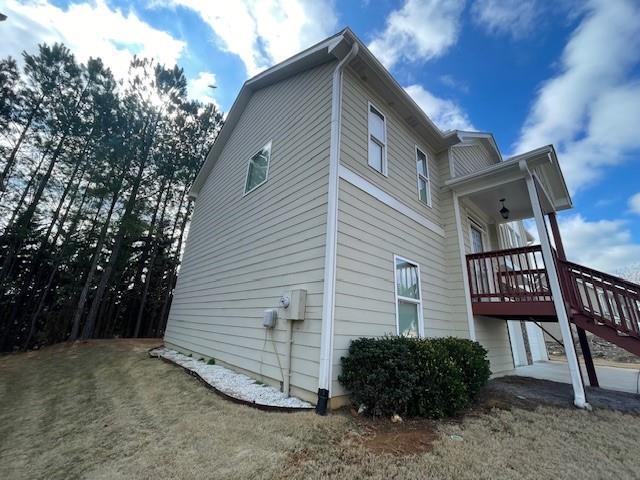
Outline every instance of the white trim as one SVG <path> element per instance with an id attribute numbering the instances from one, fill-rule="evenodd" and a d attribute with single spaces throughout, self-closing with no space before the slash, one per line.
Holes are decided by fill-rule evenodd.
<path id="1" fill-rule="evenodd" d="M 370 101 L 368 101 L 367 114 L 367 130 L 368 134 L 367 139 L 367 164 L 371 169 L 384 176 L 388 176 L 387 152 L 388 148 L 387 119 L 386 114 L 376 105 Z M 371 113 L 371 108 L 375 109 L 382 117 L 384 130 L 384 140 L 382 143 L 383 156 L 381 165 L 382 171 L 379 171 L 369 164 L 369 158 L 370 154 L 369 150 L 370 142 L 372 135 L 370 129 L 369 117 Z M 374 141 L 379 144 L 381 140 L 374 137 Z"/>
<path id="2" fill-rule="evenodd" d="M 532 360 L 533 362 L 548 361 L 549 359 L 543 332 L 537 325 L 532 322 L 525 322 L 525 326 L 527 333 Z"/>
<path id="3" fill-rule="evenodd" d="M 464 241 L 464 235 L 461 217 L 459 200 L 458 195 L 452 191 L 454 212 L 456 227 L 463 280 L 463 287 L 465 294 L 465 301 L 467 309 L 467 319 L 469 331 L 469 338 L 474 341 L 476 340 L 475 324 L 472 307 L 471 298 L 471 293 L 469 285 L 469 279 L 466 260 L 466 253 Z"/>
<path id="4" fill-rule="evenodd" d="M 522 329 L 521 321 L 513 320 L 507 320 L 507 327 L 510 343 L 513 363 L 514 367 L 527 366 L 528 362 Z"/>
<path id="5" fill-rule="evenodd" d="M 421 287 L 421 275 L 419 263 L 408 259 L 399 255 L 394 254 L 393 259 L 393 271 L 395 304 L 396 318 L 396 334 L 400 336 L 399 321 L 399 310 L 398 308 L 399 300 L 417 305 L 418 307 L 418 331 L 417 333 L 420 338 L 424 337 L 424 329 L 423 306 Z M 417 267 L 418 291 L 418 299 L 411 298 L 397 295 L 398 290 L 396 264 L 398 260 L 406 262 Z"/>
<path id="6" fill-rule="evenodd" d="M 272 141 L 271 140 L 259 150 L 249 157 L 247 164 L 243 197 L 247 195 L 255 190 L 267 182 L 269 173 L 271 156 Z M 268 158 L 266 174 L 264 180 L 247 191 L 247 184 L 251 162 L 251 161 L 255 156 L 264 150 L 268 150 Z"/>
<path id="7" fill-rule="evenodd" d="M 328 187 L 326 240 L 325 247 L 323 298 L 318 381 L 319 389 L 326 389 L 331 397 L 334 331 L 337 235 L 338 215 L 338 193 L 340 153 L 342 85 L 342 74 L 345 64 L 358 53 L 358 41 L 352 45 L 350 52 L 337 64 L 332 76 L 332 85 L 329 170 Z"/>
<path id="8" fill-rule="evenodd" d="M 412 209 L 399 201 L 365 179 L 349 169 L 341 165 L 339 168 L 339 177 L 375 198 L 391 208 L 437 234 L 445 238 L 445 233 L 444 229 L 430 220 L 416 212 Z"/>
<path id="9" fill-rule="evenodd" d="M 432 209 L 431 183 L 429 167 L 429 154 L 427 154 L 425 150 L 421 148 L 416 144 L 415 147 L 415 159 L 417 165 L 418 152 L 422 153 L 425 158 L 425 164 L 426 176 L 419 173 L 416 165 L 416 169 L 418 197 L 419 202 L 428 207 Z M 420 186 L 419 184 L 420 180 L 425 181 L 427 186 L 427 203 L 425 204 L 420 198 Z"/>

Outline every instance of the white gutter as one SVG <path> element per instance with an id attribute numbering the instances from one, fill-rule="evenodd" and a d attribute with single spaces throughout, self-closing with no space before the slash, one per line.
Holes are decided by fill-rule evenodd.
<path id="1" fill-rule="evenodd" d="M 335 298 L 336 264 L 337 235 L 338 199 L 338 176 L 340 157 L 341 116 L 342 84 L 342 75 L 344 67 L 359 51 L 358 42 L 354 42 L 350 51 L 338 64 L 333 72 L 332 87 L 332 99 L 328 190 L 328 206 L 326 232 L 322 321 L 320 346 L 319 383 L 316 412 L 322 415 L 326 413 L 330 393 L 332 370 Z"/>

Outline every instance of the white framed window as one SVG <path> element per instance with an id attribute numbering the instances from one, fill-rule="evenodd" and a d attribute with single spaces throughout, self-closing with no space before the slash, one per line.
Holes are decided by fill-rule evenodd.
<path id="1" fill-rule="evenodd" d="M 272 142 L 270 141 L 264 146 L 249 159 L 247 170 L 244 194 L 245 195 L 251 192 L 263 184 L 267 181 L 270 161 L 271 149 Z"/>
<path id="2" fill-rule="evenodd" d="M 395 293 L 396 303 L 396 315 L 397 331 L 398 335 L 414 337 L 420 337 L 424 335 L 423 313 L 419 264 L 394 254 Z"/>
<path id="3" fill-rule="evenodd" d="M 481 253 L 485 251 L 484 238 L 484 229 L 470 219 L 470 239 L 471 253 Z"/>
<path id="4" fill-rule="evenodd" d="M 418 193 L 418 197 L 420 201 L 429 207 L 432 207 L 431 197 L 430 180 L 429 173 L 428 156 L 417 146 L 415 147 L 416 155 L 417 183 Z"/>
<path id="5" fill-rule="evenodd" d="M 368 163 L 373 169 L 386 176 L 387 174 L 387 144 L 386 117 L 379 109 L 369 102 L 368 107 Z"/>

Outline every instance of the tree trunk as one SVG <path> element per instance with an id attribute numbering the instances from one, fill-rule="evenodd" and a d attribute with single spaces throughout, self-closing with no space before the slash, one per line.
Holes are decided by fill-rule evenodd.
<path id="1" fill-rule="evenodd" d="M 13 211 L 10 219 L 5 228 L 5 234 L 9 233 L 20 210 L 25 202 L 27 196 L 37 177 L 37 175 L 45 160 L 50 150 L 50 147 L 47 147 L 35 169 L 30 173 L 28 181 L 16 206 Z"/>
<path id="2" fill-rule="evenodd" d="M 190 217 L 190 212 L 193 199 L 189 198 L 183 221 L 180 228 L 180 233 L 175 254 L 176 265 L 169 276 L 168 286 L 159 318 L 159 327 L 162 328 L 166 323 L 166 318 L 168 313 L 168 309 L 172 298 L 172 293 L 174 289 L 177 276 L 177 267 L 180 256 L 185 229 Z"/>
<path id="3" fill-rule="evenodd" d="M 29 115 L 27 122 L 22 130 L 18 140 L 14 146 L 8 158 L 2 173 L 0 173 L 0 192 L 5 191 L 5 183 L 15 162 L 17 154 L 35 117 L 39 110 L 45 96 L 41 96 L 34 107 L 32 109 Z"/>
<path id="4" fill-rule="evenodd" d="M 148 297 L 151 279 L 153 270 L 157 257 L 159 240 L 162 233 L 162 225 L 164 220 L 164 216 L 166 211 L 167 201 L 169 197 L 170 189 L 167 193 L 167 197 L 164 204 L 159 225 L 157 239 L 154 245 L 151 256 L 149 260 L 148 272 L 146 278 L 142 297 L 139 308 L 137 321 L 136 325 L 138 326 L 141 324 Z M 151 316 L 150 319 L 147 331 L 147 336 L 149 336 L 154 324 L 154 320 Z"/>
<path id="5" fill-rule="evenodd" d="M 96 320 L 96 316 L 106 288 L 119 255 L 126 231 L 126 223 L 133 211 L 141 184 L 142 178 L 154 139 L 157 126 L 159 119 L 159 115 L 156 115 L 151 134 L 143 149 L 143 154 L 140 158 L 140 164 L 133 185 L 131 193 L 128 200 L 120 223 L 120 227 L 114 243 L 110 257 L 101 278 L 90 308 L 82 333 L 82 338 L 86 339 L 92 336 Z"/>
<path id="6" fill-rule="evenodd" d="M 157 238 L 154 242 L 153 235 L 153 230 L 150 230 L 149 235 L 149 243 L 151 246 L 151 253 L 149 256 L 149 260 L 142 295 L 139 306 L 134 333 L 135 338 L 139 337 L 145 304 L 147 299 L 151 275 L 154 263 L 155 263 L 157 250 Z M 158 224 L 158 235 L 162 230 L 162 226 L 170 192 L 168 189 L 167 192 Z M 165 181 L 163 180 L 160 197 L 158 199 L 154 214 L 154 218 L 162 199 L 162 195 L 164 192 Z"/>
<path id="7" fill-rule="evenodd" d="M 101 276 L 100 281 L 92 302 L 82 333 L 82 338 L 85 339 L 91 338 L 94 329 L 96 318 L 101 301 L 118 257 L 124 238 L 126 231 L 126 223 L 130 216 L 133 210 L 139 190 L 146 162 L 141 161 L 133 186 L 132 191 L 127 202 L 122 218 L 119 230 L 117 235 L 106 267 Z"/>
<path id="8" fill-rule="evenodd" d="M 62 262 L 64 247 L 54 261 L 46 284 L 42 292 L 37 306 L 31 317 L 29 333 L 23 348 L 27 349 L 36 330 L 37 322 L 44 308 L 46 300 L 58 270 L 58 266 Z M 63 238 L 63 247 L 67 243 L 73 233 L 74 233 L 82 214 L 82 209 L 84 205 L 88 191 L 88 186 L 84 191 L 77 211 L 73 219 L 69 228 Z M 63 225 L 71 209 L 77 189 L 70 200 L 70 204 L 61 221 L 61 225 Z M 61 228 L 56 233 L 54 241 L 54 246 Z"/>
<path id="9" fill-rule="evenodd" d="M 74 315 L 72 327 L 69 340 L 73 341 L 77 339 L 80 331 L 80 323 L 86 303 L 89 290 L 91 286 L 98 263 L 101 251 L 104 245 L 107 233 L 109 228 L 112 215 L 119 196 L 119 189 L 114 192 L 107 216 L 101 230 L 91 262 L 90 266 Z"/>
<path id="10" fill-rule="evenodd" d="M 61 138 L 50 161 L 47 169 L 43 177 L 40 181 L 33 198 L 25 212 L 24 216 L 20 217 L 17 223 L 16 238 L 11 242 L 3 263 L 2 270 L 0 273 L 0 285 L 2 285 L 12 269 L 15 255 L 20 248 L 23 240 L 27 233 L 36 210 L 37 206 L 41 199 L 54 167 L 58 159 L 67 136 L 66 132 Z"/>

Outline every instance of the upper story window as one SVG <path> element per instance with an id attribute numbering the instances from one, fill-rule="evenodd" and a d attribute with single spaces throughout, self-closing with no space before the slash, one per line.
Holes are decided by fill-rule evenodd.
<path id="1" fill-rule="evenodd" d="M 269 168 L 271 148 L 271 142 L 269 142 L 250 158 L 248 166 L 245 187 L 245 195 L 259 187 L 267 181 Z"/>
<path id="2" fill-rule="evenodd" d="M 416 157 L 417 179 L 417 183 L 419 198 L 421 202 L 430 207 L 432 206 L 431 199 L 430 179 L 429 175 L 428 158 L 426 154 L 417 147 L 416 148 Z"/>
<path id="3" fill-rule="evenodd" d="M 387 176 L 387 156 L 386 121 L 385 116 L 375 107 L 369 103 L 368 120 L 368 132 L 369 136 L 368 155 L 368 164 L 377 171 Z"/>
<path id="4" fill-rule="evenodd" d="M 423 332 L 423 318 L 419 264 L 398 256 L 394 256 L 396 299 L 396 310 L 397 330 L 399 335 L 415 337 L 421 336 Z"/>

